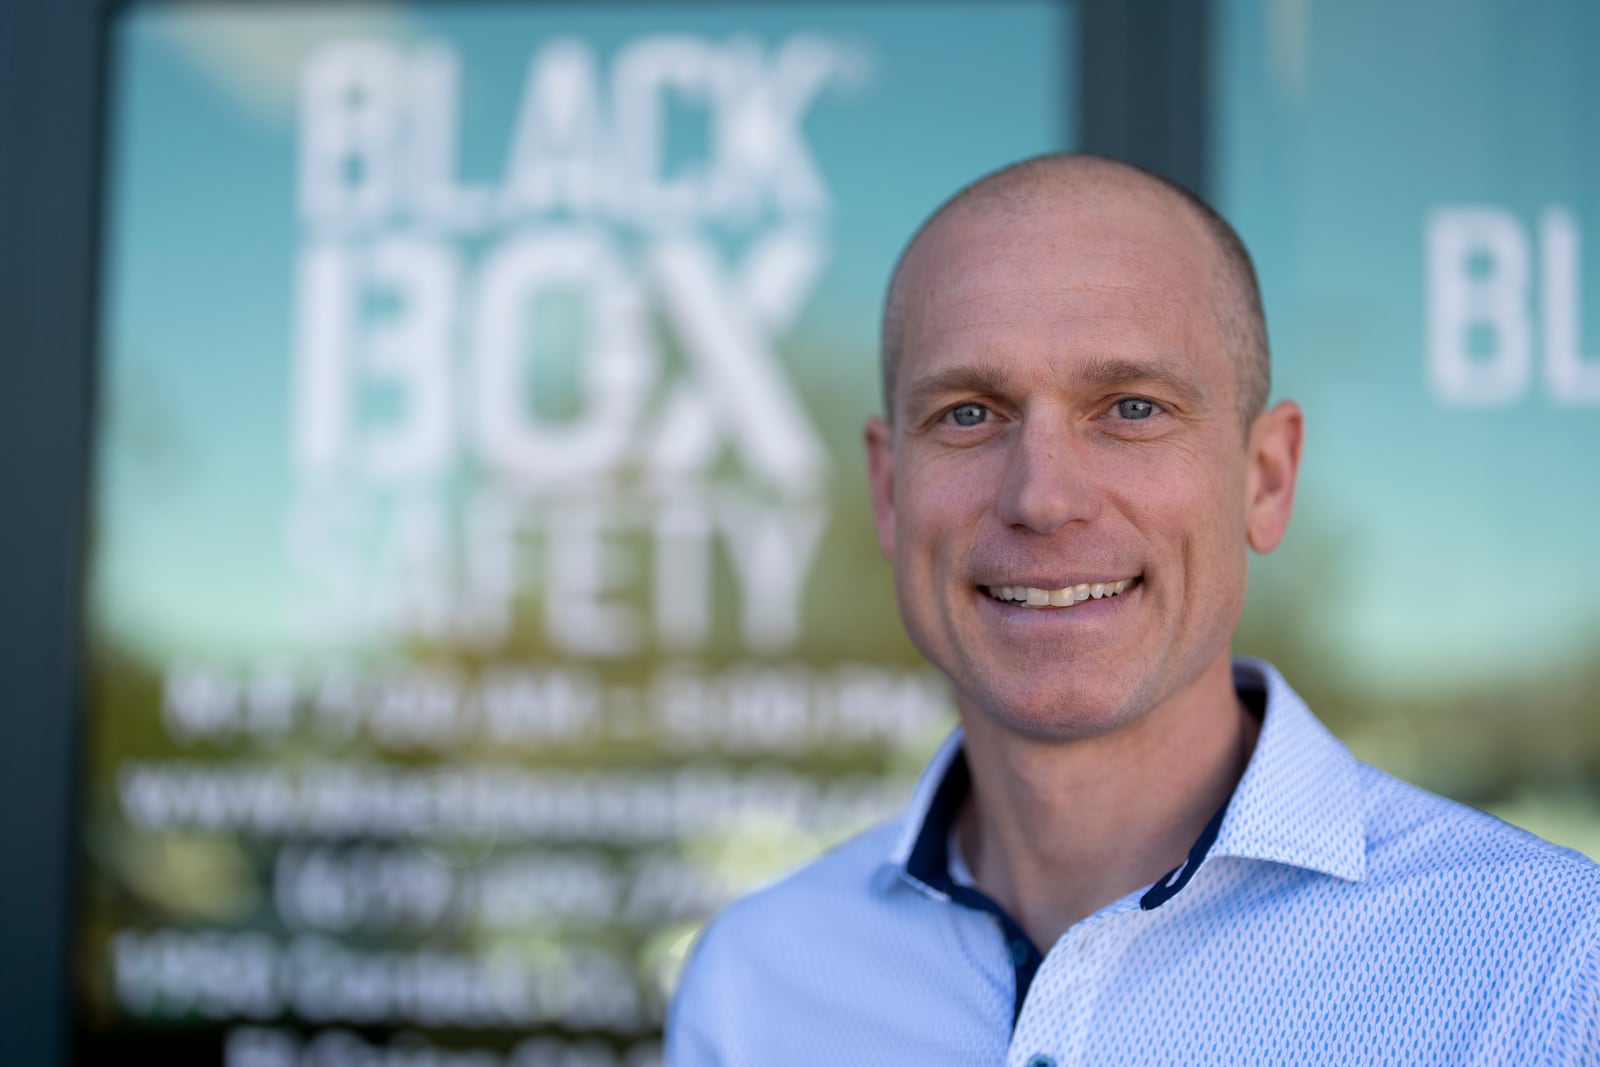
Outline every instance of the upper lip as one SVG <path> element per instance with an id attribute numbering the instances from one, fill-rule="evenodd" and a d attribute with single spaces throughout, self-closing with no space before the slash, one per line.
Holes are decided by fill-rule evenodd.
<path id="1" fill-rule="evenodd" d="M 1142 577 L 1141 572 L 1134 571 L 1121 573 L 1113 576 L 1071 577 L 1060 579 L 1053 578 L 1040 580 L 1036 578 L 1004 578 L 983 581 L 977 584 L 985 588 L 993 588 L 1007 586 L 1022 586 L 1049 590 L 1067 588 L 1079 585 L 1109 584 L 1120 581 Z"/>

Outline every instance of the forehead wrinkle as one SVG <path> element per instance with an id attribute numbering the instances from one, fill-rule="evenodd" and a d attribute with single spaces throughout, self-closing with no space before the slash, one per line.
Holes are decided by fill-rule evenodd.
<path id="1" fill-rule="evenodd" d="M 950 297 L 940 290 L 932 290 L 920 296 L 919 303 L 971 302 L 977 300 L 987 300 L 997 295 L 1032 297 L 1037 296 L 1069 296 L 1073 294 L 1106 294 L 1115 296 L 1132 295 L 1154 299 L 1166 304 L 1184 306 L 1188 301 L 1172 295 L 1166 289 L 1153 285 L 1102 281 L 1082 280 L 1053 285 L 1039 285 L 1019 286 L 997 283 L 981 287 L 967 287 L 967 292 Z"/>
<path id="2" fill-rule="evenodd" d="M 1044 285 L 1030 278 L 1014 279 L 1015 272 L 1000 271 L 998 277 L 985 277 L 997 263 L 1009 266 L 1009 252 L 997 252 L 975 263 L 938 264 L 925 284 L 910 285 L 909 300 L 904 300 L 903 321 L 907 333 L 914 333 L 926 314 L 953 307 L 978 305 L 988 319 L 986 304 L 992 303 L 995 314 L 1008 314 L 1007 301 L 1051 300 L 1050 310 L 1086 318 L 1121 318 L 1147 313 L 1154 307 L 1182 312 L 1184 318 L 1193 320 L 1200 304 L 1215 310 L 1215 301 L 1209 291 L 1202 296 L 1198 290 L 1211 288 L 1208 281 L 1175 293 L 1170 288 L 1147 281 L 1129 281 L 1095 276 L 1086 268 L 1082 276 Z M 1092 311 L 1075 306 L 1074 297 L 1128 298 L 1120 306 Z M 1095 260 L 1110 259 L 1121 265 L 1138 265 L 1137 256 L 1111 254 L 1081 258 L 1081 263 L 1092 265 Z"/>
<path id="3" fill-rule="evenodd" d="M 991 292 L 971 291 L 941 300 L 930 294 L 927 300 L 933 321 L 925 320 L 919 307 L 910 316 L 913 351 L 917 349 L 914 334 L 931 331 L 934 347 L 943 347 L 952 339 L 977 334 L 977 338 L 954 348 L 971 347 L 974 364 L 983 363 L 982 348 L 1007 345 L 1018 309 L 1048 299 L 1052 310 L 1059 312 L 1055 343 L 1036 351 L 1030 360 L 1063 385 L 1076 387 L 1126 384 L 1140 380 L 1162 382 L 1187 401 L 1198 403 L 1207 391 L 1204 384 L 1159 361 L 1168 344 L 1184 349 L 1212 342 L 1210 323 L 1192 300 L 1172 296 L 1158 287 L 1107 282 L 996 290 L 1013 299 L 1010 305 L 993 301 Z M 990 359 L 982 372 L 955 368 L 949 373 L 938 371 L 928 380 L 956 387 L 1003 393 L 1002 385 L 1018 386 L 1021 369 L 1009 369 Z M 1151 312 L 1153 305 L 1181 313 L 1176 318 L 1190 325 L 1156 348 L 1123 332 L 1130 325 L 1139 326 Z M 1139 297 L 1138 301 L 1099 302 L 1091 308 L 1073 307 L 1052 298 L 1077 292 Z M 1082 353 L 1087 362 L 1075 367 L 1072 352 Z M 1126 344 L 1137 344 L 1140 350 L 1126 352 Z M 1030 351 L 1039 342 L 1026 341 Z"/>

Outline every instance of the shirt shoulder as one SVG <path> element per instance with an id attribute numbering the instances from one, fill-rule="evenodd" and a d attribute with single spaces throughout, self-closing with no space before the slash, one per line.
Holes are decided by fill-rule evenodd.
<path id="1" fill-rule="evenodd" d="M 1437 795 L 1364 764 L 1361 768 L 1367 834 L 1368 886 L 1374 900 L 1387 902 L 1384 937 L 1431 945 L 1435 958 L 1449 960 L 1448 979 L 1469 988 L 1480 982 L 1484 991 L 1473 998 L 1474 1010 L 1486 1032 L 1497 1008 L 1508 1018 L 1498 1030 L 1512 1036 L 1505 1044 L 1522 1049 L 1520 1062 L 1558 1064 L 1600 1064 L 1600 865 L 1575 850 L 1560 847 L 1484 812 Z M 1440 977 L 1434 987 L 1441 992 L 1451 984 Z"/>
<path id="2" fill-rule="evenodd" d="M 710 921 L 698 939 L 687 968 L 685 982 L 695 971 L 754 966 L 758 957 L 776 955 L 792 962 L 791 949 L 815 945 L 823 930 L 836 928 L 853 914 L 872 910 L 871 898 L 887 890 L 897 873 L 889 858 L 903 820 L 896 818 L 879 824 L 830 849 L 793 872 L 728 904 Z"/>
<path id="3" fill-rule="evenodd" d="M 667 1021 L 668 1061 L 676 1065 L 737 1062 L 738 1034 L 772 1033 L 783 1021 L 765 1018 L 774 1013 L 787 1015 L 782 1006 L 807 1001 L 842 973 L 851 953 L 896 918 L 893 896 L 898 872 L 890 858 L 903 824 L 903 816 L 880 824 L 832 848 L 793 873 L 726 906 L 708 924 L 698 938 L 682 973 Z"/>
<path id="4" fill-rule="evenodd" d="M 1428 877 L 1480 882 L 1487 891 L 1518 891 L 1498 898 L 1509 906 L 1533 897 L 1572 900 L 1575 912 L 1586 912 L 1600 925 L 1600 864 L 1572 849 L 1561 847 L 1485 812 L 1441 796 L 1366 764 L 1360 764 L 1370 874 L 1385 879 Z"/>

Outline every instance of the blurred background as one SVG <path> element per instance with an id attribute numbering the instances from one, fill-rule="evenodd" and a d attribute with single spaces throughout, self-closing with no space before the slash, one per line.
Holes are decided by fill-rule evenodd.
<path id="1" fill-rule="evenodd" d="M 0 591 L 0 1009 L 9 1063 L 104 1063 L 147 1054 L 170 1064 L 635 1067 L 659 1063 L 662 1012 L 695 933 L 714 909 L 894 810 L 954 717 L 942 684 L 904 641 L 867 512 L 858 430 L 878 407 L 875 334 L 880 293 L 904 239 L 946 195 L 987 170 L 1038 151 L 1087 148 L 1144 163 L 1202 193 L 1235 223 L 1258 261 L 1275 355 L 1275 393 L 1303 403 L 1309 430 L 1299 507 L 1285 546 L 1257 561 L 1238 651 L 1270 658 L 1361 758 L 1600 858 L 1600 477 L 1600 284 L 1585 273 L 1584 241 L 1600 224 L 1598 10 L 1580 0 L 1099 0 L 306 4 L 77 1 L 0 10 Z"/>

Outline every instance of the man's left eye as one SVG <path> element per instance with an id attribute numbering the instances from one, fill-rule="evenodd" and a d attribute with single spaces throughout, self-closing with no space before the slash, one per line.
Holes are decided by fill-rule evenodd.
<path id="1" fill-rule="evenodd" d="M 948 418 L 958 426 L 967 427 L 977 426 L 987 420 L 988 409 L 981 404 L 971 403 L 964 403 L 950 410 L 947 414 Z"/>
<path id="2" fill-rule="evenodd" d="M 1150 418 L 1158 409 L 1152 401 L 1134 398 L 1130 398 L 1118 402 L 1116 409 L 1121 418 L 1131 420 L 1140 420 Z"/>

